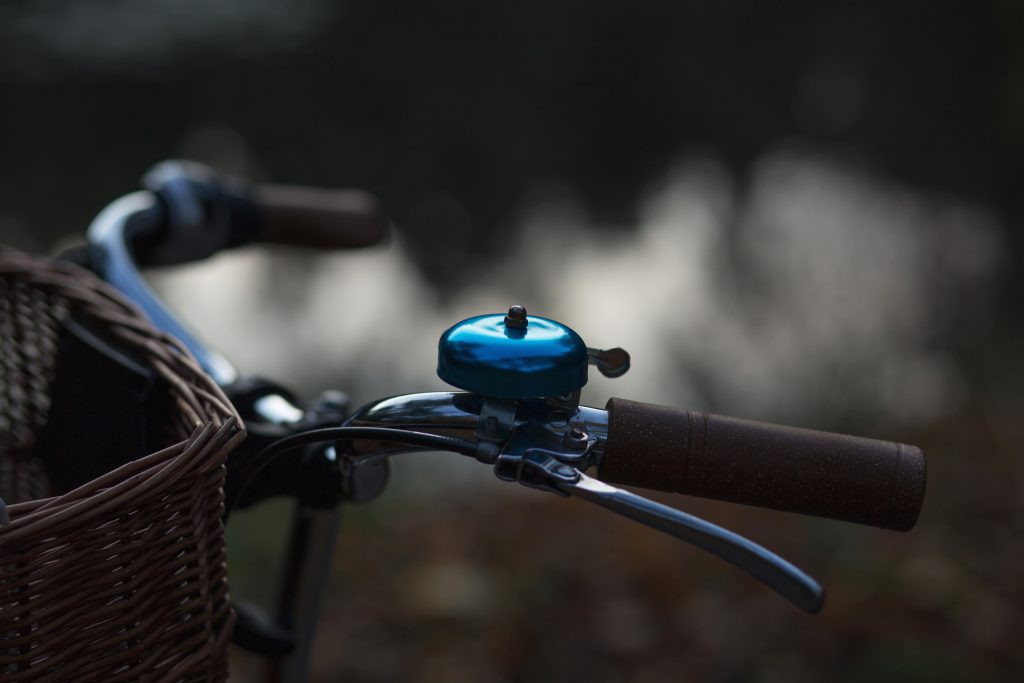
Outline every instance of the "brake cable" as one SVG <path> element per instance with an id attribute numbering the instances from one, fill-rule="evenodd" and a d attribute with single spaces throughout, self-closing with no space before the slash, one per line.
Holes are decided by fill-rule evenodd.
<path id="1" fill-rule="evenodd" d="M 480 449 L 478 444 L 471 441 L 449 436 L 394 428 L 378 427 L 348 427 L 340 427 L 316 429 L 289 435 L 271 443 L 254 456 L 239 472 L 238 484 L 233 491 L 229 491 L 225 503 L 225 521 L 242 496 L 249 484 L 268 466 L 279 458 L 301 446 L 336 440 L 369 439 L 452 452 L 475 457 Z"/>

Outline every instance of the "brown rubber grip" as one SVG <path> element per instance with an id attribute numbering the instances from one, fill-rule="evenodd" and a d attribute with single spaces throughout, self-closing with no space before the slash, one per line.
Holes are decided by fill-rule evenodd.
<path id="1" fill-rule="evenodd" d="M 597 476 L 603 481 L 843 520 L 903 531 L 913 528 L 922 506 L 926 487 L 926 462 L 921 449 L 910 445 L 757 422 L 613 398 L 608 403 L 608 442 Z"/>
<path id="2" fill-rule="evenodd" d="M 372 246 L 385 240 L 389 232 L 389 224 L 377 200 L 369 193 L 359 190 L 329 190 L 295 186 L 261 185 L 254 188 L 251 198 L 259 206 L 262 222 L 258 242 L 286 244 L 326 249 L 345 249 Z"/>

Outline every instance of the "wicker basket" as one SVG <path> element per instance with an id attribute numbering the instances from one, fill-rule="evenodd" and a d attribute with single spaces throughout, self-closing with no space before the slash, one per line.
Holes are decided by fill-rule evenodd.
<path id="1" fill-rule="evenodd" d="M 227 676 L 227 645 L 235 616 L 229 607 L 222 518 L 225 458 L 245 434 L 235 410 L 182 346 L 156 331 L 115 291 L 81 268 L 0 247 L 0 495 L 7 504 L 7 521 L 0 510 L 0 681 L 224 681 Z M 35 454 L 40 431 L 47 423 L 57 358 L 57 335 L 63 320 L 70 315 L 86 319 L 143 358 L 169 388 L 166 448 L 130 461 L 70 491 L 57 491 Z"/>

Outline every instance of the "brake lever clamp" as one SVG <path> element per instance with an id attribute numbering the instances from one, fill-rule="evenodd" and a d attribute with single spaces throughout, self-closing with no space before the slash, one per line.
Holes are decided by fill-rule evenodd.
<path id="1" fill-rule="evenodd" d="M 528 487 L 568 496 L 563 487 L 577 483 L 586 469 L 593 464 L 593 455 L 598 441 L 577 426 L 561 426 L 546 418 L 543 411 L 538 411 L 532 418 L 514 428 L 510 436 L 503 446 L 494 465 L 494 473 L 500 480 L 520 483 Z"/>
<path id="2" fill-rule="evenodd" d="M 561 462 L 555 453 L 541 449 L 529 449 L 523 454 L 502 453 L 495 464 L 494 471 L 497 477 L 505 481 L 517 482 L 528 487 L 557 494 L 568 498 L 569 494 L 560 487 L 574 484 L 580 480 L 582 473 L 573 466 Z"/>

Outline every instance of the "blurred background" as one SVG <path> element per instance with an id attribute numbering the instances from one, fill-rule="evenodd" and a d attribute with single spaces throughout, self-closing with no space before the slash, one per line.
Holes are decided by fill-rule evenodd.
<path id="1" fill-rule="evenodd" d="M 105 203 L 133 189 L 147 166 L 169 157 L 188 157 L 255 180 L 371 189 L 382 199 L 397 229 L 389 246 L 345 255 L 247 249 L 153 277 L 184 317 L 247 372 L 273 377 L 312 396 L 327 388 L 345 389 L 358 404 L 385 395 L 444 388 L 434 374 L 437 336 L 452 322 L 517 303 L 573 326 L 591 346 L 628 348 L 634 369 L 619 381 L 593 377 L 583 401 L 600 407 L 612 395 L 757 419 L 917 443 L 929 454 L 929 497 L 917 528 L 907 535 L 678 497 L 658 498 L 749 536 L 805 568 L 831 591 L 824 614 L 806 618 L 748 577 L 687 546 L 589 506 L 503 485 L 480 465 L 434 454 L 396 463 L 390 489 L 375 503 L 346 511 L 314 657 L 315 681 L 1003 681 L 1024 676 L 1024 462 L 1022 456 L 1024 244 L 1021 154 L 1024 150 L 1024 6 L 1007 0 L 906 2 L 477 2 L 197 0 L 51 1 L 0 5 L 0 242 L 43 253 L 75 240 Z M 234 522 L 229 539 L 233 593 L 265 600 L 288 511 L 273 503 Z M 247 681 L 252 662 L 238 655 L 234 679 Z"/>

